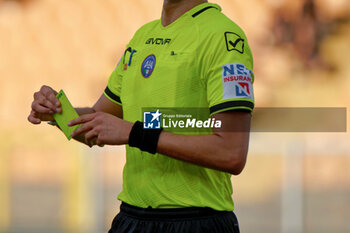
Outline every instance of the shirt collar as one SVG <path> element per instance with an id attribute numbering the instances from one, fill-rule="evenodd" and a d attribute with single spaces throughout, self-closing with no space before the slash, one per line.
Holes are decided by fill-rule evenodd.
<path id="1" fill-rule="evenodd" d="M 211 8 L 214 8 L 220 11 L 220 13 L 222 9 L 218 4 L 210 3 L 204 3 L 200 4 L 196 6 L 187 12 L 187 14 L 188 14 L 194 17 L 202 12 L 203 10 Z"/>

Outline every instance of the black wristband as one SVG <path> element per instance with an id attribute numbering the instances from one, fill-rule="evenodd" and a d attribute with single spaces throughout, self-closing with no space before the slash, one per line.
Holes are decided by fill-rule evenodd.
<path id="1" fill-rule="evenodd" d="M 155 154 L 157 149 L 158 142 L 160 134 L 163 129 L 162 128 L 158 129 L 144 129 L 143 127 L 143 123 L 139 121 L 136 121 L 132 128 L 132 129 L 129 136 L 129 146 L 134 147 L 136 147 L 143 151 L 148 152 L 152 154 Z"/>

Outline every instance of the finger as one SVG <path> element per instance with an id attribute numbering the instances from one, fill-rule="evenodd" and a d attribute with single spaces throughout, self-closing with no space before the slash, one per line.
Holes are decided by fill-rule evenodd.
<path id="1" fill-rule="evenodd" d="M 68 121 L 68 126 L 72 126 L 80 124 L 83 124 L 90 121 L 94 119 L 95 115 L 94 113 L 92 114 L 86 114 L 79 117 L 70 121 L 69 123 Z"/>
<path id="2" fill-rule="evenodd" d="M 34 124 L 40 124 L 41 122 L 41 120 L 40 119 L 35 117 L 35 115 L 34 111 L 31 111 L 30 115 L 28 117 L 28 121 Z"/>
<path id="3" fill-rule="evenodd" d="M 92 146 L 96 145 L 96 137 L 92 138 L 89 142 L 88 140 L 87 142 L 90 147 L 94 147 Z"/>
<path id="4" fill-rule="evenodd" d="M 59 107 L 60 107 L 60 103 L 56 96 L 57 94 L 57 92 L 52 89 L 53 88 L 47 86 L 43 86 L 41 89 L 41 91 L 43 94 L 54 106 Z"/>
<path id="5" fill-rule="evenodd" d="M 32 110 L 38 113 L 43 114 L 50 114 L 50 115 L 54 114 L 54 111 L 51 109 L 38 103 L 39 102 L 33 102 L 32 105 Z"/>
<path id="6" fill-rule="evenodd" d="M 95 130 L 91 130 L 85 134 L 85 141 L 87 145 L 91 146 L 95 144 L 94 142 L 97 140 L 93 140 L 98 136 L 98 132 Z"/>
<path id="7" fill-rule="evenodd" d="M 92 124 L 87 123 L 85 124 L 84 124 L 75 130 L 71 135 L 73 137 L 77 136 L 83 133 L 85 133 L 89 131 L 93 128 Z"/>
<path id="8" fill-rule="evenodd" d="M 87 140 L 85 137 L 85 144 L 89 146 L 90 148 L 94 146 L 96 143 L 95 144 L 96 140 L 96 137 L 91 138 L 93 139 Z"/>
<path id="9" fill-rule="evenodd" d="M 41 106 L 49 108 L 54 112 L 59 112 L 57 113 L 61 112 L 61 108 L 57 107 L 50 101 L 44 97 L 42 99 L 41 97 L 38 101 Z"/>
<path id="10" fill-rule="evenodd" d="M 104 147 L 105 144 L 103 143 L 101 137 L 99 136 L 101 135 L 97 136 L 96 145 L 100 147 Z"/>
<path id="11" fill-rule="evenodd" d="M 98 134 L 97 130 L 93 129 L 95 130 L 91 130 L 85 134 L 85 141 L 88 142 L 92 141 L 92 139 L 97 137 L 98 135 Z"/>
<path id="12" fill-rule="evenodd" d="M 34 111 L 34 115 L 32 115 L 36 118 L 40 119 L 42 121 L 53 121 L 54 119 L 53 115 L 47 114 L 43 114 L 35 112 Z"/>
<path id="13" fill-rule="evenodd" d="M 39 104 L 43 106 L 44 107 L 45 107 L 52 109 L 55 113 L 55 111 L 58 112 L 57 110 L 58 110 L 56 106 L 48 100 L 46 96 L 44 96 L 41 92 L 37 92 L 35 93 L 34 94 L 34 99 L 33 104 Z"/>

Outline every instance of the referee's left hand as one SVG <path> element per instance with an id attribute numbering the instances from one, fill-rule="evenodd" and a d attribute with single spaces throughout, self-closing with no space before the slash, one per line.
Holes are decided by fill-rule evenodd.
<path id="1" fill-rule="evenodd" d="M 75 130 L 72 134 L 73 138 L 79 135 L 85 134 L 85 143 L 90 146 L 92 146 L 95 144 L 99 146 L 108 145 L 120 145 L 127 144 L 129 139 L 129 135 L 132 128 L 133 124 L 129 122 L 123 120 L 110 114 L 102 112 L 97 112 L 95 113 L 83 115 L 69 122 L 67 126 L 72 126 L 82 124 L 82 126 Z"/>

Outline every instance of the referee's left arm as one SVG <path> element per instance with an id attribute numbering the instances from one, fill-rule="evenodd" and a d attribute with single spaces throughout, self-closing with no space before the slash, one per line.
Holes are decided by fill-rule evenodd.
<path id="1" fill-rule="evenodd" d="M 227 111 L 215 114 L 211 116 L 223 123 L 221 129 L 213 129 L 213 133 L 208 135 L 180 135 L 164 131 L 160 133 L 159 138 L 156 144 L 155 152 L 181 160 L 202 166 L 227 172 L 236 175 L 240 174 L 244 167 L 247 155 L 249 139 L 250 121 L 251 117 L 250 113 L 242 110 L 236 110 L 232 111 Z M 130 135 L 132 135 L 132 123 L 123 120 L 107 113 L 99 112 L 93 114 L 85 115 L 73 120 L 68 124 L 71 126 L 79 124 L 84 124 L 74 132 L 73 137 L 85 133 L 88 139 L 96 137 L 96 144 L 118 145 L 127 144 L 132 147 Z M 140 136 L 144 143 L 150 140 L 149 136 Z"/>
<path id="2" fill-rule="evenodd" d="M 164 131 L 161 134 L 158 143 L 157 152 L 171 157 L 199 165 L 206 167 L 228 172 L 232 174 L 237 175 L 241 173 L 245 165 L 248 151 L 250 124 L 251 116 L 249 112 L 239 111 L 228 111 L 213 115 L 214 118 L 222 121 L 222 128 L 214 130 L 213 134 L 207 135 L 179 135 Z"/>

